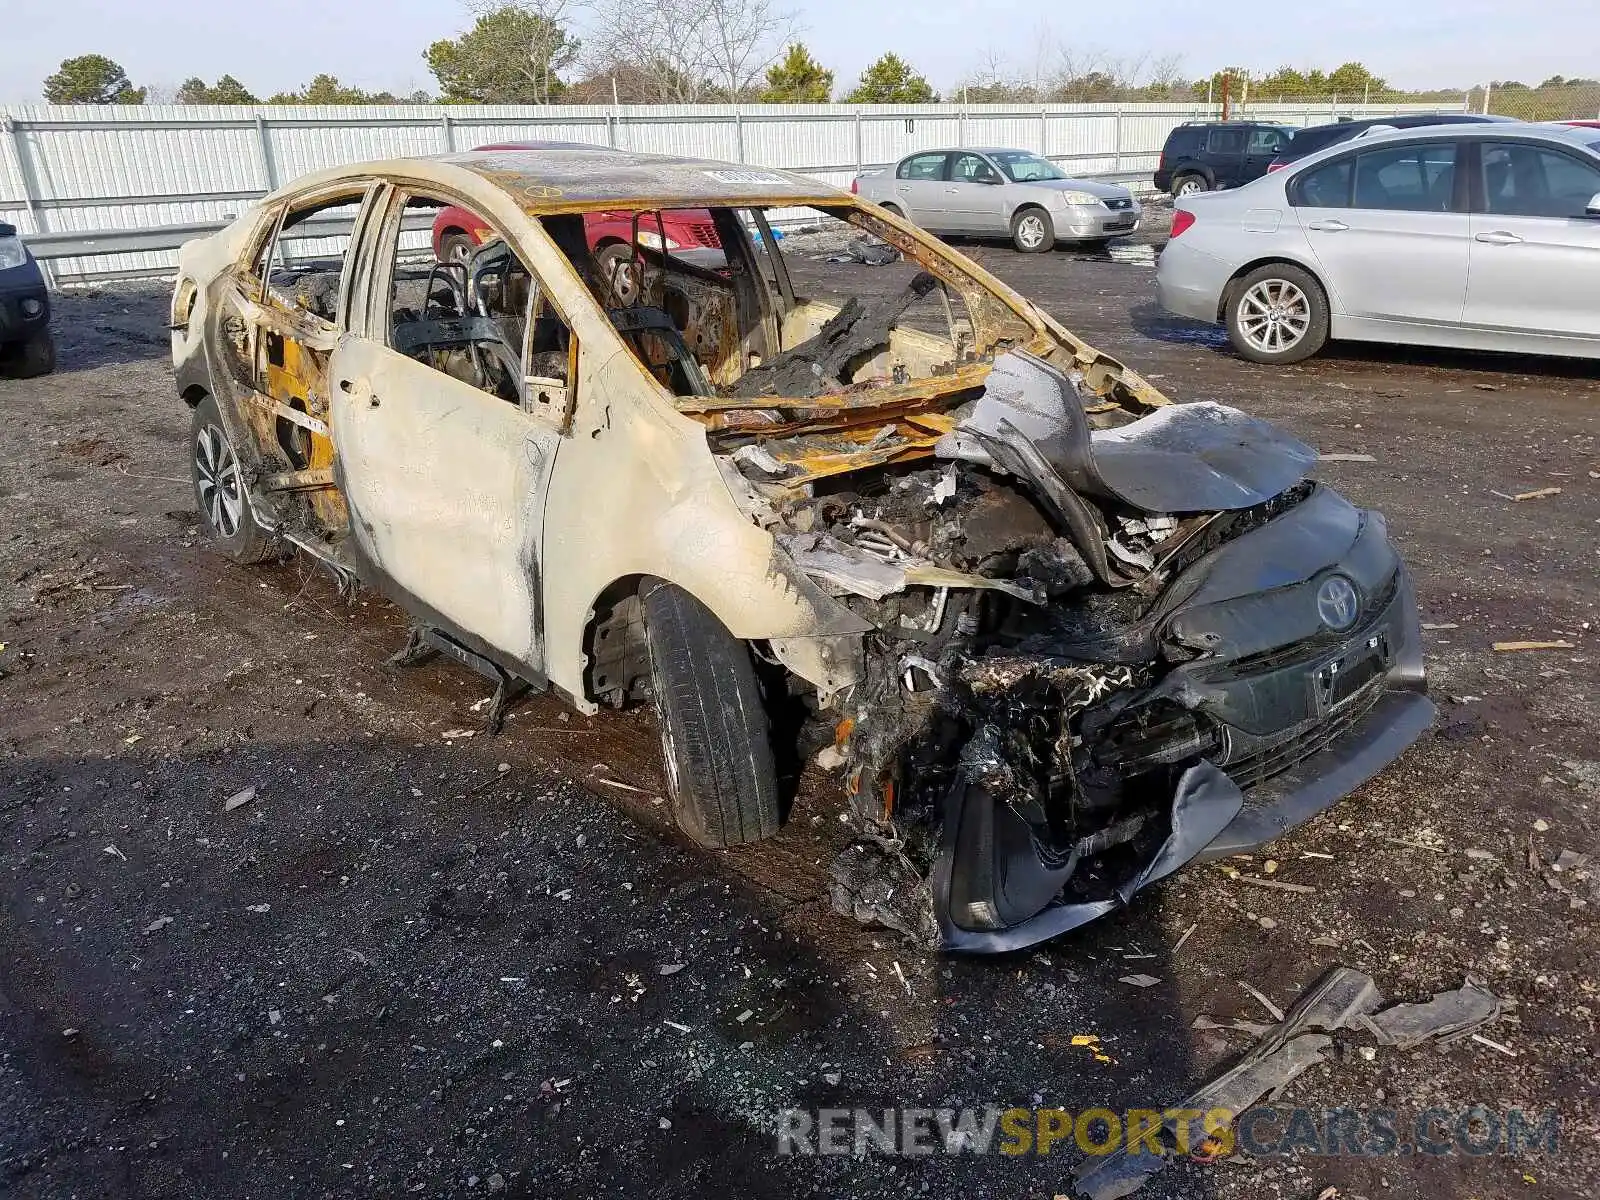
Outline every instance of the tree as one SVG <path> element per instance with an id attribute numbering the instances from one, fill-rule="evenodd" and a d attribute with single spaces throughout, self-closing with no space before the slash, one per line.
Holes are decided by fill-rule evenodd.
<path id="1" fill-rule="evenodd" d="M 453 40 L 439 40 L 422 55 L 440 84 L 446 102 L 548 104 L 559 98 L 566 85 L 557 74 L 576 62 L 580 44 L 569 36 L 561 22 L 569 0 L 536 0 L 532 3 L 505 3 L 479 12 L 473 27 Z"/>
<path id="2" fill-rule="evenodd" d="M 620 97 L 624 79 L 643 90 L 642 100 L 657 103 L 692 103 L 710 100 L 732 101 L 756 98 L 763 75 L 798 30 L 794 15 L 773 9 L 771 0 L 595 0 L 588 67 L 590 79 L 616 79 Z"/>
<path id="3" fill-rule="evenodd" d="M 273 104 L 298 104 L 321 105 L 428 103 L 431 99 L 425 91 L 419 90 L 403 98 L 386 91 L 368 92 L 358 87 L 342 85 L 335 76 L 324 73 L 314 77 L 309 85 L 297 92 L 274 94 L 267 102 Z"/>
<path id="4" fill-rule="evenodd" d="M 90 54 L 64 60 L 56 73 L 44 80 L 44 98 L 51 104 L 144 104 L 146 89 L 135 89 L 121 65 L 102 55 Z"/>
<path id="5" fill-rule="evenodd" d="M 219 78 L 214 86 L 208 85 L 199 77 L 191 77 L 180 86 L 174 98 L 174 103 L 185 104 L 252 104 L 260 102 L 242 83 L 232 76 L 226 74 Z"/>
<path id="6" fill-rule="evenodd" d="M 797 42 L 790 45 L 784 58 L 767 69 L 766 86 L 759 99 L 766 103 L 827 103 L 831 98 L 835 74 L 817 63 L 804 45 Z"/>
<path id="7" fill-rule="evenodd" d="M 1327 90 L 1333 94 L 1354 96 L 1382 92 L 1388 89 L 1387 81 L 1374 75 L 1360 62 L 1349 62 L 1340 66 L 1327 76 Z"/>
<path id="8" fill-rule="evenodd" d="M 887 103 L 938 103 L 939 97 L 925 78 L 919 74 L 907 63 L 892 52 L 887 53 L 867 68 L 852 91 L 844 97 L 844 102 L 858 104 Z"/>
<path id="9" fill-rule="evenodd" d="M 702 0 L 706 12 L 702 35 L 706 72 L 713 87 L 729 102 L 753 98 L 763 75 L 801 28 L 794 13 L 775 10 L 769 0 Z"/>

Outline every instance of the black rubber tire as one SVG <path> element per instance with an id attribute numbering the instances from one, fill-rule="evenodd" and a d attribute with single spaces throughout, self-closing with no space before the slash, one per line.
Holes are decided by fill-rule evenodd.
<path id="1" fill-rule="evenodd" d="M 1226 293 L 1226 324 L 1231 343 L 1238 354 L 1250 361 L 1272 365 L 1293 364 L 1312 357 L 1323 348 L 1329 337 L 1329 308 L 1325 291 L 1316 277 L 1304 269 L 1290 264 L 1270 263 L 1254 269 L 1231 283 Z M 1307 299 L 1310 319 L 1307 329 L 1298 342 L 1284 351 L 1268 352 L 1251 345 L 1244 337 L 1241 327 L 1241 307 L 1244 298 L 1251 288 L 1266 280 L 1282 280 L 1297 287 Z"/>
<path id="2" fill-rule="evenodd" d="M 201 526 L 215 547 L 234 562 L 244 565 L 261 563 L 277 555 L 276 543 L 255 521 L 246 489 L 240 479 L 240 511 L 236 528 L 230 535 L 213 520 L 211 506 L 202 491 L 202 480 L 199 459 L 201 438 L 208 429 L 214 430 L 232 454 L 232 446 L 222 422 L 214 398 L 207 396 L 193 410 L 188 453 L 196 503 Z"/>
<path id="3" fill-rule="evenodd" d="M 704 605 L 678 586 L 658 583 L 645 589 L 643 598 L 652 668 L 653 689 L 662 736 L 664 762 L 675 819 L 682 830 L 699 844 L 721 848 L 754 842 L 774 835 L 780 826 L 780 800 L 768 719 L 750 647 L 728 631 Z"/>
<path id="4" fill-rule="evenodd" d="M 1011 239 L 1015 248 L 1021 253 L 1044 253 L 1053 249 L 1055 242 L 1053 223 L 1048 212 L 1041 208 L 1030 206 L 1017 209 L 1010 221 Z M 1033 218 L 1038 218 L 1043 224 L 1043 238 L 1035 245 L 1026 245 L 1020 232 L 1024 221 Z"/>
<path id="5" fill-rule="evenodd" d="M 1193 182 L 1198 184 L 1198 188 L 1187 194 L 1194 194 L 1211 190 L 1204 176 L 1196 172 L 1183 172 L 1172 179 L 1171 186 L 1171 195 L 1176 198 L 1184 194 L 1184 186 L 1186 182 Z"/>
<path id="6" fill-rule="evenodd" d="M 453 262 L 467 263 L 476 247 L 476 241 L 464 231 L 454 230 L 442 237 L 440 245 L 439 261 L 448 263 Z"/>
<path id="7" fill-rule="evenodd" d="M 11 378 L 26 379 L 50 374 L 56 366 L 56 354 L 53 338 L 49 330 L 45 328 L 26 341 L 9 347 L 0 347 L 0 372 Z"/>
<path id="8" fill-rule="evenodd" d="M 884 203 L 879 206 L 887 212 L 899 218 L 904 219 L 904 213 L 898 206 L 892 203 Z"/>

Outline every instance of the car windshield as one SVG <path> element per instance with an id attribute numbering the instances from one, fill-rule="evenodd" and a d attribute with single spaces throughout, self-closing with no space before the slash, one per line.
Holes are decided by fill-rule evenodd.
<path id="1" fill-rule="evenodd" d="M 1021 183 L 1067 179 L 1067 175 L 1051 162 L 1031 153 L 1016 151 L 1000 151 L 991 155 L 1011 181 Z"/>

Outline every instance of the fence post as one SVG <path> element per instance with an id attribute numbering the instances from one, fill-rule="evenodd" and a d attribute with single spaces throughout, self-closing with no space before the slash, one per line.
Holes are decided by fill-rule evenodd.
<path id="1" fill-rule="evenodd" d="M 737 156 L 737 161 L 742 164 L 746 162 L 746 155 L 742 112 L 736 109 L 734 116 Z"/>
<path id="2" fill-rule="evenodd" d="M 257 148 L 262 175 L 265 183 L 264 191 L 269 192 L 276 190 L 278 183 L 276 170 L 271 151 L 266 119 L 263 115 L 257 113 L 254 118 L 257 135 Z"/>
<path id="3" fill-rule="evenodd" d="M 1041 158 L 1048 157 L 1048 109 L 1042 105 L 1039 116 L 1039 145 L 1038 152 Z"/>
<path id="4" fill-rule="evenodd" d="M 0 122 L 10 135 L 17 163 L 24 205 L 29 215 L 33 233 L 48 233 L 45 223 L 44 212 L 38 204 L 40 197 L 36 188 L 24 138 L 14 119 L 8 116 Z M 47 284 L 52 291 L 58 288 L 53 261 L 44 261 L 39 264 L 45 276 Z"/>
<path id="5" fill-rule="evenodd" d="M 1485 82 L 1482 104 L 1482 115 L 1488 115 L 1490 110 L 1490 103 L 1492 88 L 1492 82 Z"/>
<path id="6" fill-rule="evenodd" d="M 454 153 L 456 149 L 454 138 L 452 118 L 447 114 L 441 114 L 440 121 L 445 153 Z"/>
<path id="7" fill-rule="evenodd" d="M 606 122 L 607 140 L 608 146 L 614 149 L 617 147 L 617 131 L 616 127 L 617 115 L 614 111 L 608 111 L 606 115 Z"/>
<path id="8" fill-rule="evenodd" d="M 1120 104 L 1115 116 L 1114 155 L 1114 173 L 1121 174 L 1123 167 L 1123 110 Z"/>
<path id="9" fill-rule="evenodd" d="M 965 132 L 966 120 L 966 112 L 965 103 L 958 107 L 958 131 L 957 146 L 964 146 L 966 143 L 966 136 Z"/>
<path id="10" fill-rule="evenodd" d="M 860 175 L 864 167 L 864 150 L 862 120 L 862 114 L 858 108 L 854 113 L 854 137 L 856 174 Z"/>

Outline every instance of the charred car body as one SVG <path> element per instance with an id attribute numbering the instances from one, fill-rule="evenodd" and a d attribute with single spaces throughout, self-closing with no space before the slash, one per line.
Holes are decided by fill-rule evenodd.
<path id="1" fill-rule="evenodd" d="M 1033 943 L 1112 911 L 1185 862 L 1257 846 L 1320 811 L 1391 762 L 1430 723 L 1413 590 L 1381 520 L 1306 477 L 1316 454 L 1283 432 L 1219 404 L 1172 405 L 1134 372 L 1090 348 L 983 270 L 895 217 L 802 177 L 711 162 L 554 149 L 374 163 L 316 175 L 269 198 L 224 233 L 184 248 L 173 313 L 177 384 L 194 410 L 195 493 L 208 531 L 234 559 L 256 562 L 287 542 L 398 601 L 417 622 L 407 658 L 441 649 L 498 681 L 498 696 L 552 687 L 582 710 L 654 699 L 677 820 L 702 843 L 729 846 L 777 831 L 786 751 L 819 752 L 844 779 L 858 836 L 831 869 L 838 907 L 951 949 L 1000 950 Z M 806 227 L 872 239 L 900 255 L 842 306 L 800 296 L 769 220 L 782 213 L 794 246 Z M 585 212 L 628 212 L 644 230 L 687 208 L 709 212 L 722 253 L 713 269 L 636 236 L 624 287 L 586 244 Z M 432 218 L 450 205 L 470 209 L 492 234 L 465 264 L 439 262 L 427 246 Z"/>

